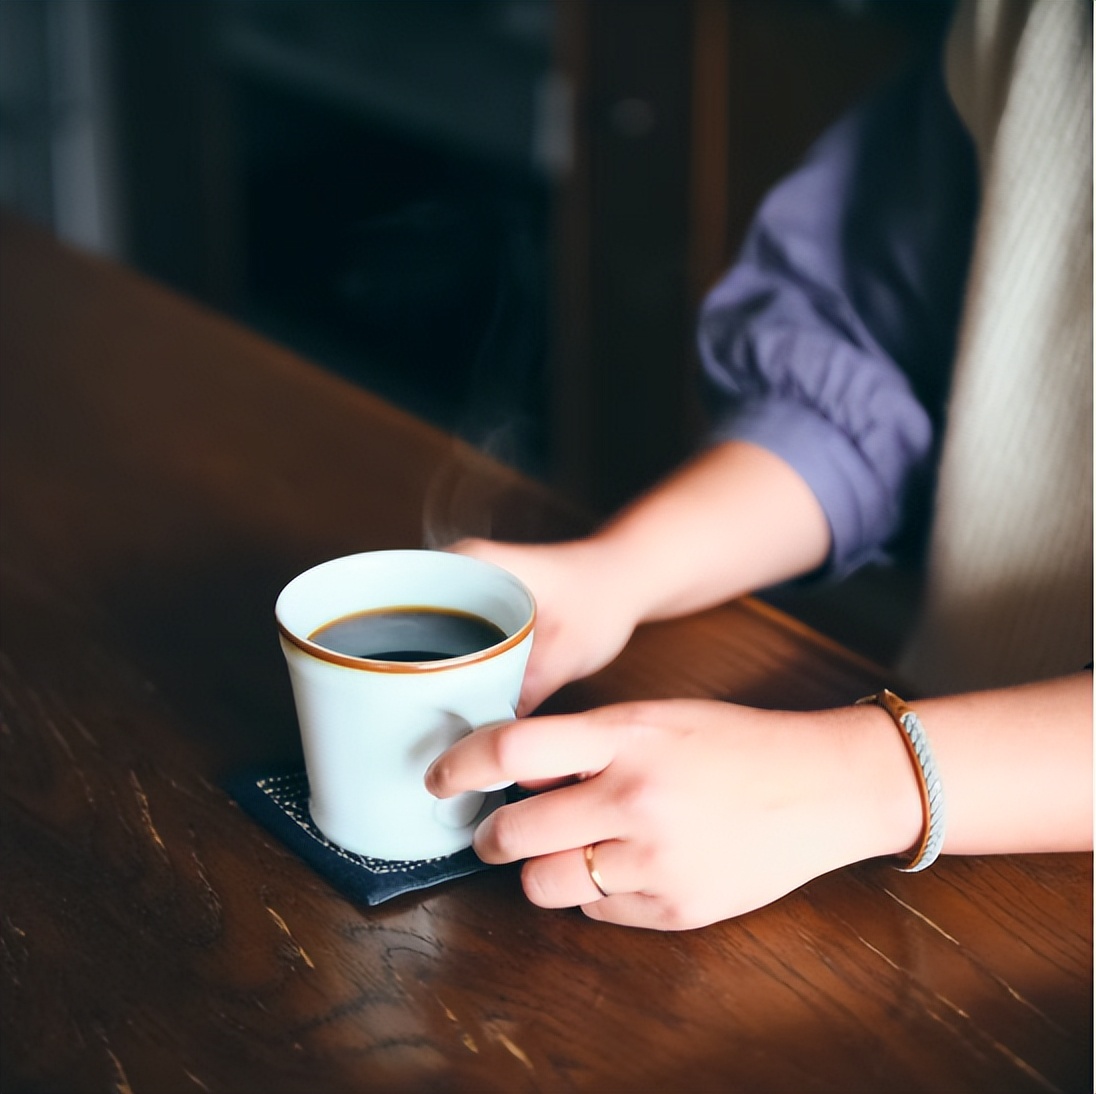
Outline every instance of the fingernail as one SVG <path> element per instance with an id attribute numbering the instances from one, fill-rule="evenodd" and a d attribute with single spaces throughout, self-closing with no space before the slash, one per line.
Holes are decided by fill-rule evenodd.
<path id="1" fill-rule="evenodd" d="M 437 797 L 435 786 L 435 782 L 437 761 L 433 761 L 427 768 L 423 778 L 425 788 L 433 795 Z"/>
<path id="2" fill-rule="evenodd" d="M 472 845 L 473 849 L 477 855 L 483 861 L 487 861 L 481 853 L 481 849 L 490 829 L 491 818 L 495 815 L 493 811 L 478 824 L 473 834 L 473 840 Z"/>

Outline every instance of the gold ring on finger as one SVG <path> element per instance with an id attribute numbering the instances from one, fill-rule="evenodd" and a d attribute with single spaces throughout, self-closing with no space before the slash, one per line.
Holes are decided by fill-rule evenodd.
<path id="1" fill-rule="evenodd" d="M 584 849 L 584 856 L 586 868 L 592 882 L 602 897 L 607 897 L 611 895 L 605 886 L 596 866 L 594 857 L 596 844 L 587 844 Z"/>

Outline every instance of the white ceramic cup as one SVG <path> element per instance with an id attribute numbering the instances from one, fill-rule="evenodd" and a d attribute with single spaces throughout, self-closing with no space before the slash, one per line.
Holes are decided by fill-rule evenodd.
<path id="1" fill-rule="evenodd" d="M 396 550 L 362 553 L 325 562 L 297 576 L 278 596 L 275 614 L 294 693 L 310 789 L 310 813 L 324 836 L 347 850 L 379 859 L 414 860 L 448 855 L 470 845 L 476 825 L 505 799 L 499 787 L 438 801 L 422 785 L 426 768 L 444 750 L 477 727 L 513 718 L 533 637 L 535 606 L 532 595 L 516 577 L 493 564 L 443 551 Z M 465 656 L 421 662 L 378 661 L 336 653 L 310 639 L 320 627 L 356 612 L 411 606 L 473 613 L 498 626 L 506 637 L 495 645 Z"/>

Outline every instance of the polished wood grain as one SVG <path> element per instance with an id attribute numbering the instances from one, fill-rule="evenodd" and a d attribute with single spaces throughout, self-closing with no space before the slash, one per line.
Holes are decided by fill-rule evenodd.
<path id="1" fill-rule="evenodd" d="M 787 899 L 741 919 L 685 934 L 659 934 L 595 924 L 573 911 L 540 911 L 524 902 L 516 870 L 507 867 L 370 909 L 347 901 L 235 806 L 219 786 L 238 767 L 299 756 L 294 713 L 271 615 L 276 591 L 303 566 L 355 549 L 432 544 L 465 530 L 539 538 L 573 531 L 576 518 L 542 492 L 414 419 L 128 271 L 64 250 L 37 231 L 4 219 L 0 273 L 0 687 L 3 821 L 2 974 L 3 1090 L 12 1092 L 479 1091 L 1092 1091 L 1092 880 L 1090 855 L 945 860 L 923 877 L 871 863 L 817 880 Z M 845 703 L 883 683 L 877 670 L 772 610 L 747 600 L 688 620 L 642 629 L 615 665 L 552 701 L 557 710 L 640 696 L 698 695 L 792 708 Z"/>

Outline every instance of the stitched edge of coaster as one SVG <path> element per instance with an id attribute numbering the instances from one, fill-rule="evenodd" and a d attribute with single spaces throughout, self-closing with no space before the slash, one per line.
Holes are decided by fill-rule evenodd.
<path id="1" fill-rule="evenodd" d="M 421 866 L 442 861 L 448 856 L 443 856 L 419 860 L 382 860 L 350 852 L 327 839 L 315 826 L 306 808 L 308 784 L 306 775 L 302 772 L 258 778 L 255 785 L 287 816 L 315 841 L 331 852 L 352 864 L 377 874 L 408 873 Z"/>

